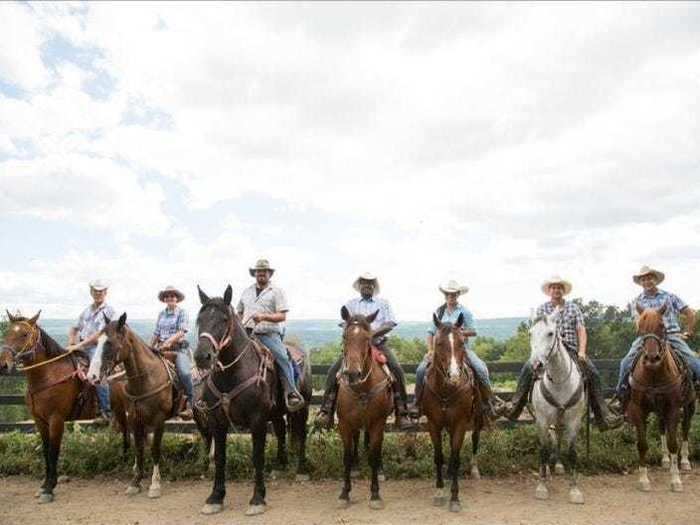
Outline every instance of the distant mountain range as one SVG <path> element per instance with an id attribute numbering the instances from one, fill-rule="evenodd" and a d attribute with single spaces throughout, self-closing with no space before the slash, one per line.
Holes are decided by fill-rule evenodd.
<path id="1" fill-rule="evenodd" d="M 339 341 L 341 331 L 336 320 L 292 320 L 287 323 L 287 335 L 298 338 L 307 349 L 317 348 L 328 342 Z M 499 340 L 504 340 L 515 334 L 518 326 L 526 318 L 500 318 L 496 319 L 485 319 L 476 321 L 477 335 L 491 337 Z M 66 345 L 68 329 L 76 320 L 56 319 L 41 319 L 40 326 L 62 345 Z M 424 338 L 430 324 L 423 322 L 401 322 L 392 333 L 404 338 Z M 130 327 L 147 342 L 150 338 L 154 327 L 154 320 L 133 320 L 128 321 Z M 194 326 L 192 325 L 188 338 L 192 344 L 194 340 Z"/>

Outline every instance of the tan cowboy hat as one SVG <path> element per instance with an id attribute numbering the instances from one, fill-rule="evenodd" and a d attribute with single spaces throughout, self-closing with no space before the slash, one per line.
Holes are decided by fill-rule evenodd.
<path id="1" fill-rule="evenodd" d="M 653 274 L 656 279 L 656 284 L 661 283 L 665 277 L 664 273 L 663 273 L 648 266 L 642 266 L 637 274 L 633 275 L 633 280 L 635 284 L 641 285 L 641 277 L 649 274 Z"/>
<path id="2" fill-rule="evenodd" d="M 162 290 L 158 294 L 158 298 L 160 302 L 165 302 L 165 296 L 171 294 L 175 294 L 177 298 L 177 302 L 180 302 L 184 300 L 185 296 L 181 291 L 172 286 L 167 286 Z"/>
<path id="3" fill-rule="evenodd" d="M 370 281 L 374 281 L 374 293 L 378 295 L 380 291 L 380 287 L 378 279 L 375 275 L 368 272 L 366 272 L 357 277 L 352 286 L 356 291 L 360 292 L 360 280 Z"/>
<path id="4" fill-rule="evenodd" d="M 109 285 L 105 280 L 99 279 L 95 279 L 89 283 L 90 288 L 97 291 L 102 291 L 108 289 Z"/>
<path id="5" fill-rule="evenodd" d="M 264 270 L 269 271 L 271 276 L 275 270 L 270 267 L 270 262 L 266 259 L 259 259 L 255 264 L 255 266 L 249 269 L 249 272 L 252 277 L 254 277 L 257 270 Z"/>
<path id="6" fill-rule="evenodd" d="M 470 289 L 466 286 L 461 285 L 455 280 L 448 280 L 439 286 L 439 290 L 444 294 L 453 293 L 460 295 L 467 293 Z"/>
<path id="7" fill-rule="evenodd" d="M 572 284 L 559 276 L 555 275 L 544 281 L 545 282 L 541 285 L 541 289 L 546 296 L 549 291 L 549 286 L 553 284 L 561 284 L 564 288 L 564 295 L 568 295 L 572 289 Z"/>

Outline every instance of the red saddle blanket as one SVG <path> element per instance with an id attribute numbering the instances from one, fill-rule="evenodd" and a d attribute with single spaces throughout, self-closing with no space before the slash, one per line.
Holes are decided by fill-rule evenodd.
<path id="1" fill-rule="evenodd" d="M 383 365 L 387 363 L 387 359 L 384 353 L 376 347 L 372 345 L 371 350 L 371 352 L 373 360 L 380 365 Z"/>

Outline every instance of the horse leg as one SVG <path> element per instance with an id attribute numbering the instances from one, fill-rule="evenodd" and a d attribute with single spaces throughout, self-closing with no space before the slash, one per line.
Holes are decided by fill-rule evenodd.
<path id="1" fill-rule="evenodd" d="M 648 446 L 646 432 L 646 426 L 647 424 L 646 417 L 643 417 L 637 427 L 637 445 L 639 457 L 639 475 L 638 486 L 639 490 L 647 492 L 651 490 L 648 475 L 648 470 L 646 460 L 646 455 L 648 450 Z"/>
<path id="2" fill-rule="evenodd" d="M 287 424 L 284 415 L 280 414 L 275 416 L 272 420 L 277 442 L 277 453 L 274 468 L 274 470 L 286 471 L 288 466 L 288 457 L 286 437 Z"/>
<path id="3" fill-rule="evenodd" d="M 438 506 L 443 506 L 446 502 L 446 496 L 444 490 L 443 470 L 444 458 L 442 447 L 442 431 L 439 429 L 429 421 L 429 430 L 434 452 L 434 460 L 436 480 L 436 492 L 433 498 L 433 505 Z"/>
<path id="4" fill-rule="evenodd" d="M 687 472 L 691 471 L 691 464 L 689 458 L 689 441 L 688 439 L 691 421 L 695 411 L 695 399 L 691 402 L 686 404 L 683 410 L 682 429 L 682 434 L 681 455 L 680 466 L 681 470 Z"/>
<path id="5" fill-rule="evenodd" d="M 64 422 L 61 416 L 54 416 L 49 421 L 47 431 L 48 435 L 44 445 L 44 438 L 42 435 L 42 443 L 46 448 L 44 455 L 46 460 L 46 478 L 39 499 L 39 503 L 51 503 L 54 499 L 53 491 L 57 483 L 58 476 L 57 473 L 57 465 L 64 428 Z"/>
<path id="6" fill-rule="evenodd" d="M 228 429 L 227 424 L 217 424 L 213 431 L 214 445 L 215 467 L 214 484 L 211 493 L 205 502 L 205 504 L 201 510 L 202 514 L 208 515 L 217 513 L 223 511 L 223 501 L 226 493 L 225 484 L 226 448 L 226 441 Z"/>
<path id="7" fill-rule="evenodd" d="M 667 422 L 667 431 L 668 445 L 671 463 L 670 466 L 670 488 L 672 492 L 683 492 L 683 487 L 678 464 L 678 453 L 679 449 L 678 444 L 678 409 L 676 408 L 671 414 Z"/>
<path id="8" fill-rule="evenodd" d="M 141 489 L 140 483 L 144 476 L 144 451 L 146 439 L 146 434 L 145 429 L 141 423 L 135 423 L 133 432 L 136 451 L 136 460 L 134 476 L 126 490 L 126 495 L 134 495 L 139 493 Z"/>
<path id="9" fill-rule="evenodd" d="M 248 516 L 258 515 L 266 512 L 266 490 L 264 480 L 265 446 L 267 431 L 267 422 L 264 420 L 251 429 L 253 441 L 253 461 L 255 472 L 254 494 L 249 502 L 249 506 L 245 513 Z"/>
<path id="10" fill-rule="evenodd" d="M 551 453 L 551 439 L 546 422 L 542 422 L 538 421 L 538 431 L 540 443 L 540 458 L 539 481 L 536 489 L 535 498 L 543 500 L 548 499 L 549 495 L 546 484 L 547 478 L 547 474 Z"/>
<path id="11" fill-rule="evenodd" d="M 359 450 L 360 434 L 360 430 L 356 430 L 358 431 L 353 432 L 352 447 L 352 466 L 351 477 L 355 478 L 359 477 L 360 473 L 359 468 Z"/>
<path id="12" fill-rule="evenodd" d="M 369 461 L 372 473 L 371 478 L 371 484 L 370 489 L 371 493 L 369 507 L 374 510 L 379 510 L 384 508 L 384 504 L 380 496 L 379 489 L 379 474 L 382 464 L 382 447 L 383 443 L 385 419 L 380 417 L 378 422 L 373 424 L 369 431 Z"/>
<path id="13" fill-rule="evenodd" d="M 50 475 L 49 443 L 50 439 L 49 426 L 35 417 L 36 425 L 41 437 L 42 443 L 42 450 L 45 466 L 45 476 L 39 490 L 36 492 L 35 497 L 40 497 L 45 492 L 48 485 L 48 482 Z"/>
<path id="14" fill-rule="evenodd" d="M 662 457 L 661 464 L 662 468 L 669 469 L 670 467 L 670 455 L 668 447 L 667 437 L 666 433 L 667 431 L 664 419 L 663 417 L 659 417 L 658 420 L 659 429 L 659 433 L 661 437 L 661 447 Z"/>
<path id="15" fill-rule="evenodd" d="M 471 466 L 470 470 L 471 478 L 475 480 L 480 480 L 480 473 L 478 465 L 478 451 L 480 439 L 480 432 L 481 428 L 478 424 L 477 426 L 472 432 L 471 441 L 472 439 L 472 449 Z"/>
<path id="16" fill-rule="evenodd" d="M 161 496 L 160 472 L 159 468 L 161 452 L 161 443 L 164 430 L 164 421 L 156 427 L 153 436 L 151 452 L 153 463 L 153 469 L 151 483 L 148 493 L 148 498 L 157 498 Z"/>
<path id="17" fill-rule="evenodd" d="M 347 508 L 350 503 L 351 481 L 351 473 L 353 465 L 353 459 L 354 455 L 357 451 L 357 444 L 359 440 L 359 432 L 355 432 L 347 428 L 341 419 L 338 424 L 338 429 L 340 433 L 343 443 L 344 482 L 343 487 L 339 496 L 337 506 L 340 509 Z"/>
<path id="18" fill-rule="evenodd" d="M 561 436 L 557 436 L 556 431 L 553 435 L 554 444 L 552 461 L 554 464 L 554 475 L 564 475 L 566 470 L 562 461 L 562 441 Z"/>
<path id="19" fill-rule="evenodd" d="M 564 456 L 570 473 L 570 479 L 569 502 L 573 504 L 584 504 L 584 496 L 577 484 L 578 479 L 577 464 L 577 460 L 576 439 L 580 425 L 580 417 L 577 416 L 577 419 L 569 422 L 564 433 L 563 440 L 563 444 L 565 448 Z"/>
<path id="20" fill-rule="evenodd" d="M 306 452 L 307 430 L 308 408 L 305 408 L 291 416 L 292 431 L 297 447 L 297 466 L 296 481 L 309 481 L 310 479 L 308 462 Z"/>
<path id="21" fill-rule="evenodd" d="M 451 479 L 451 497 L 449 507 L 449 512 L 461 512 L 461 505 L 459 499 L 459 489 L 460 459 L 460 454 L 466 431 L 466 419 L 458 423 L 452 431 L 451 442 L 451 448 L 449 468 Z"/>

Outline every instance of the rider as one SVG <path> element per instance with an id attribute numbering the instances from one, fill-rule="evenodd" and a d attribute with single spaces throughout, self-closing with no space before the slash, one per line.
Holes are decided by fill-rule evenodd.
<path id="1" fill-rule="evenodd" d="M 587 334 L 582 313 L 580 309 L 575 303 L 566 301 L 563 296 L 570 294 L 572 287 L 571 283 L 559 277 L 555 276 L 544 282 L 541 288 L 544 293 L 549 296 L 551 300 L 537 307 L 536 316 L 550 315 L 555 311 L 560 312 L 556 320 L 561 341 L 574 359 L 577 358 L 589 387 L 589 401 L 594 417 L 595 423 L 601 431 L 617 427 L 622 423 L 622 419 L 610 413 L 604 401 L 601 382 L 599 372 L 587 355 Z M 529 392 L 534 382 L 532 364 L 528 361 L 522 368 L 515 394 L 509 405 L 507 417 L 513 420 L 518 418 L 528 399 Z"/>
<path id="2" fill-rule="evenodd" d="M 663 273 L 644 265 L 637 274 L 633 275 L 633 282 L 643 287 L 643 292 L 630 303 L 632 314 L 638 317 L 637 306 L 643 309 L 652 308 L 657 309 L 666 305 L 663 317 L 666 333 L 666 338 L 676 353 L 682 356 L 694 374 L 696 381 L 700 381 L 700 359 L 688 346 L 685 340 L 694 334 L 695 324 L 695 312 L 682 300 L 674 294 L 662 290 L 657 287 L 666 277 Z M 638 336 L 631 346 L 630 350 L 620 363 L 619 379 L 616 389 L 616 397 L 622 407 L 629 396 L 628 379 L 636 356 L 642 346 L 644 340 Z M 680 314 L 686 318 L 687 330 L 682 333 L 679 319 Z"/>
<path id="3" fill-rule="evenodd" d="M 192 364 L 188 341 L 185 339 L 189 328 L 189 322 L 187 312 L 178 306 L 179 302 L 183 301 L 185 297 L 183 293 L 174 287 L 168 286 L 157 294 L 159 301 L 166 303 L 166 308 L 159 313 L 151 342 L 151 346 L 158 350 L 165 351 L 171 351 L 176 353 L 175 364 L 176 370 L 181 383 L 184 387 L 187 400 L 187 407 L 178 414 L 183 419 L 192 419 L 193 388 L 192 379 Z"/>
<path id="4" fill-rule="evenodd" d="M 286 394 L 287 409 L 291 412 L 297 411 L 305 407 L 305 402 L 296 385 L 293 366 L 289 357 L 285 346 L 282 340 L 287 313 L 289 309 L 284 291 L 280 288 L 272 285 L 270 279 L 275 271 L 266 259 L 260 259 L 249 271 L 250 275 L 255 278 L 255 283 L 244 290 L 237 306 L 238 315 L 243 319 L 243 324 L 249 333 L 254 333 L 257 337 L 272 353 L 279 369 L 282 373 L 282 384 Z"/>
<path id="5" fill-rule="evenodd" d="M 377 277 L 369 273 L 364 273 L 355 280 L 352 287 L 360 293 L 360 297 L 351 299 L 345 306 L 351 315 L 358 315 L 369 316 L 378 310 L 378 314 L 371 326 L 372 331 L 392 329 L 397 325 L 390 305 L 387 300 L 376 297 L 380 289 Z M 393 352 L 386 345 L 387 338 L 382 336 L 373 339 L 372 344 L 386 356 L 388 366 L 396 381 L 393 384 L 396 413 L 396 420 L 401 430 L 408 430 L 415 427 L 408 416 L 406 387 L 403 371 Z M 322 405 L 316 418 L 316 425 L 328 428 L 332 424 L 334 407 L 338 389 L 337 376 L 342 364 L 342 355 L 328 372 Z"/>
<path id="6" fill-rule="evenodd" d="M 82 350 L 91 360 L 97 346 L 97 339 L 109 320 L 115 316 L 115 310 L 105 302 L 109 285 L 105 281 L 97 279 L 89 283 L 90 292 L 93 302 L 79 316 L 77 324 L 69 329 L 68 338 L 68 351 Z M 108 422 L 111 418 L 110 391 L 108 384 L 97 384 L 96 388 L 100 410 L 100 414 L 98 418 Z"/>
<path id="7" fill-rule="evenodd" d="M 474 351 L 470 349 L 468 339 L 469 335 L 475 335 L 474 317 L 470 311 L 458 302 L 458 297 L 468 292 L 469 288 L 458 284 L 456 280 L 451 280 L 438 287 L 445 297 L 445 303 L 436 309 L 435 316 L 443 323 L 456 323 L 460 313 L 464 320 L 462 329 L 464 333 L 465 347 L 465 363 L 470 364 L 475 373 L 483 394 L 482 405 L 483 412 L 493 419 L 499 416 L 498 412 L 494 405 L 494 399 L 487 366 Z M 419 365 L 416 371 L 415 402 L 412 408 L 412 416 L 417 417 L 420 412 L 420 405 L 427 366 L 432 361 L 433 341 L 436 329 L 432 322 L 428 332 L 427 340 L 428 352 Z"/>

